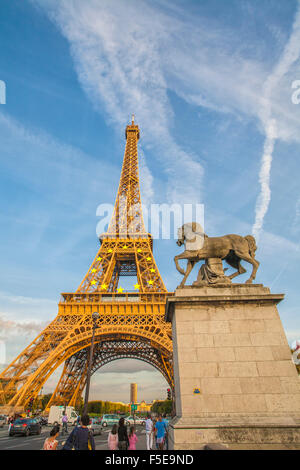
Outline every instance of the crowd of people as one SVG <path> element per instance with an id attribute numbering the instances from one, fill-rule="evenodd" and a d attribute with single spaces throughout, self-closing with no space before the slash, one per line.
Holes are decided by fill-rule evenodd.
<path id="1" fill-rule="evenodd" d="M 146 446 L 147 450 L 159 450 L 168 449 L 168 421 L 165 415 L 160 415 L 154 419 L 149 412 L 145 423 L 146 439 Z M 90 422 L 89 415 L 84 415 L 80 417 L 76 427 L 72 430 L 63 446 L 62 450 L 95 450 L 95 443 L 93 434 L 88 427 Z M 130 427 L 129 434 L 127 431 L 127 427 L 125 423 L 125 419 L 121 417 L 118 424 L 113 425 L 112 429 L 108 434 L 108 450 L 136 450 L 136 446 L 138 439 L 134 425 Z M 44 442 L 43 450 L 57 450 L 60 425 L 55 425 L 50 432 L 50 436 Z M 62 418 L 62 435 L 67 431 L 67 421 L 65 413 Z"/>

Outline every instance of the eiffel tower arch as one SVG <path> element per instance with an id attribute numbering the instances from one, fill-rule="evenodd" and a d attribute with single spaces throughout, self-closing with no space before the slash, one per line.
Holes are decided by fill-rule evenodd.
<path id="1" fill-rule="evenodd" d="M 107 363 L 122 358 L 135 358 L 149 363 L 162 373 L 172 389 L 174 388 L 173 375 L 171 324 L 164 320 L 166 298 L 174 293 L 168 293 L 154 259 L 152 237 L 145 229 L 142 211 L 139 182 L 137 145 L 139 137 L 139 129 L 132 118 L 132 124 L 126 127 L 126 144 L 118 192 L 112 218 L 107 231 L 100 236 L 100 248 L 87 273 L 76 292 L 62 294 L 56 318 L 32 342 L 0 375 L 0 399 L 3 404 L 26 407 L 30 399 L 37 396 L 42 386 L 59 366 L 64 364 L 62 374 L 48 406 L 55 404 L 74 405 L 80 397 L 85 386 L 87 364 L 93 329 L 92 312 L 99 312 L 95 334 L 95 345 L 92 368 L 93 373 Z M 135 276 L 137 280 L 133 291 L 126 291 L 121 287 L 120 282 L 123 276 Z"/>

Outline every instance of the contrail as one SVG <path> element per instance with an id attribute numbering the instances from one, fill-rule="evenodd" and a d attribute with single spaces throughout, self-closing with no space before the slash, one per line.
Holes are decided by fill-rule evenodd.
<path id="1" fill-rule="evenodd" d="M 255 221 L 252 230 L 253 235 L 258 239 L 263 225 L 264 219 L 268 209 L 271 197 L 270 182 L 270 176 L 273 153 L 276 140 L 278 137 L 276 120 L 272 115 L 272 94 L 275 88 L 294 62 L 299 59 L 300 51 L 300 0 L 298 0 L 298 8 L 293 25 L 292 32 L 288 42 L 285 47 L 280 59 L 273 71 L 266 81 L 262 100 L 261 119 L 264 126 L 266 136 L 264 144 L 263 153 L 261 161 L 261 167 L 259 175 L 260 188 L 260 193 L 257 199 L 255 211 Z"/>

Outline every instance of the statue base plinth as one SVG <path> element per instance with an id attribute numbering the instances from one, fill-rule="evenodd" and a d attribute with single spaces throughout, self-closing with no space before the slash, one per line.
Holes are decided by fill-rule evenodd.
<path id="1" fill-rule="evenodd" d="M 291 352 L 275 305 L 285 297 L 281 294 L 271 294 L 269 289 L 260 285 L 246 284 L 232 284 L 230 285 L 197 288 L 187 287 L 176 290 L 174 297 L 168 299 L 166 307 L 166 319 L 172 322 L 172 329 L 174 353 L 174 374 L 176 405 L 176 416 L 169 424 L 169 449 L 199 449 L 208 443 L 225 445 L 232 449 L 300 449 L 300 383 L 296 369 L 291 359 Z"/>

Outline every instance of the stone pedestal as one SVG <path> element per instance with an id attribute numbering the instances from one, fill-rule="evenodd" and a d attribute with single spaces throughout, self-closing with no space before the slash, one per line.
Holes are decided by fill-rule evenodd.
<path id="1" fill-rule="evenodd" d="M 176 290 L 174 297 L 168 299 L 166 307 L 166 319 L 172 322 L 176 408 L 176 417 L 170 422 L 169 443 L 171 449 L 200 449 L 204 444 L 211 443 L 227 445 L 231 449 L 269 449 L 300 448 L 300 383 L 295 366 L 291 359 L 291 353 L 276 306 L 283 298 L 283 294 L 271 294 L 269 289 L 260 285 L 233 284 L 215 287 L 187 287 Z"/>

